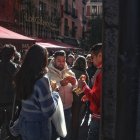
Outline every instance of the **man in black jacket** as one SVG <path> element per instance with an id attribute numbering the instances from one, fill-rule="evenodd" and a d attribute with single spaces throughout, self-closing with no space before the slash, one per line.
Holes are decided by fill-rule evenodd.
<path id="1" fill-rule="evenodd" d="M 5 44 L 1 51 L 0 72 L 0 128 L 3 122 L 4 124 L 5 122 L 6 121 L 8 125 L 11 118 L 12 108 L 14 94 L 13 79 L 14 76 L 17 70 L 17 64 L 12 61 L 14 58 L 14 57 L 16 50 L 15 46 L 14 46 L 10 44 Z"/>

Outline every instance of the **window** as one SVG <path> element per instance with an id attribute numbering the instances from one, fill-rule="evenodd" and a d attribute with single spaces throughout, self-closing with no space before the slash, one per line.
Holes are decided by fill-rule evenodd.
<path id="1" fill-rule="evenodd" d="M 64 20 L 64 35 L 68 36 L 69 35 L 69 31 L 68 20 L 66 17 Z"/>
<path id="2" fill-rule="evenodd" d="M 40 1 L 39 2 L 39 15 L 43 17 L 43 19 L 46 15 L 46 4 Z"/>
<path id="3" fill-rule="evenodd" d="M 91 10 L 92 14 L 92 15 L 96 16 L 97 14 L 97 6 L 92 6 L 92 12 Z"/>

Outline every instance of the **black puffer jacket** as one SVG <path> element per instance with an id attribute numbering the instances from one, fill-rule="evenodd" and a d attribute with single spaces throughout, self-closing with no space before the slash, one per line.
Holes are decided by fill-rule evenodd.
<path id="1" fill-rule="evenodd" d="M 0 62 L 0 104 L 12 103 L 13 99 L 14 92 L 13 83 L 13 78 L 17 70 L 17 65 L 11 61 L 7 62 Z"/>

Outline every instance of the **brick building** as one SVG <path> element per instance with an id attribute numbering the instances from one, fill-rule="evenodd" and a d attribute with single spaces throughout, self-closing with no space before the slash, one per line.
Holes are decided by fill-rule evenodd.
<path id="1" fill-rule="evenodd" d="M 86 4 L 87 0 L 1 0 L 0 3 L 0 25 L 24 35 L 36 38 L 40 38 L 44 39 L 51 38 L 56 39 L 57 37 L 61 37 L 65 43 L 69 43 L 76 44 L 77 40 L 84 38 L 84 34 L 86 30 Z"/>
<path id="2" fill-rule="evenodd" d="M 0 0 L 0 25 L 14 30 L 15 22 L 15 6 L 14 6 L 16 2 L 15 0 Z"/>
<path id="3" fill-rule="evenodd" d="M 86 0 L 62 0 L 61 3 L 61 10 L 63 11 L 62 14 L 63 12 L 61 19 L 61 35 L 64 36 L 71 37 L 77 39 L 83 38 L 83 34 L 85 31 L 86 19 L 85 14 L 86 16 Z"/>
<path id="4" fill-rule="evenodd" d="M 48 38 L 48 37 L 52 38 L 60 34 L 60 29 L 61 31 L 60 24 L 60 13 L 61 15 L 60 6 L 60 0 L 1 0 L 0 3 L 0 25 L 1 25 L 8 28 L 26 35 L 29 36 L 43 38 Z"/>
<path id="5" fill-rule="evenodd" d="M 88 0 L 86 7 L 86 11 L 87 23 L 86 29 L 87 31 L 91 29 L 90 25 L 90 21 L 93 17 L 95 19 L 97 16 L 102 17 L 102 8 L 103 10 L 102 0 Z"/>

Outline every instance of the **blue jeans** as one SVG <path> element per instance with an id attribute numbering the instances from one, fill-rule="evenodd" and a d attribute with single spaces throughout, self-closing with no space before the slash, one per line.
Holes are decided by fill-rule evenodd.
<path id="1" fill-rule="evenodd" d="M 92 117 L 90 124 L 88 135 L 88 136 L 87 140 L 99 140 L 99 130 L 100 124 L 100 120 L 96 120 L 93 118 Z"/>

